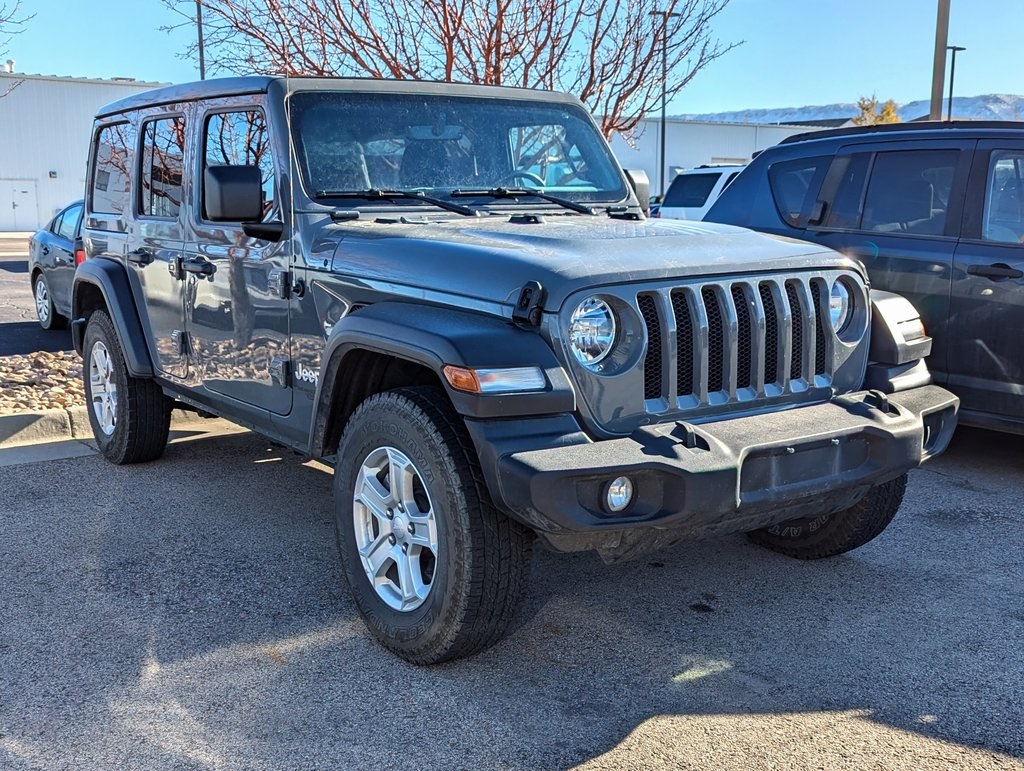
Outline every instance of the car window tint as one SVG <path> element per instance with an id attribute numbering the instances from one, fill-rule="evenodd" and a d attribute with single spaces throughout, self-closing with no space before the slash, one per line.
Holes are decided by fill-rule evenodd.
<path id="1" fill-rule="evenodd" d="M 56 235 L 59 234 L 63 215 L 63 212 L 56 215 L 50 223 L 47 228 L 47 230 Z"/>
<path id="2" fill-rule="evenodd" d="M 842 174 L 833 199 L 830 203 L 827 216 L 824 224 L 826 228 L 847 229 L 855 229 L 860 226 L 861 206 L 867 176 L 872 156 L 870 153 L 858 153 L 853 155 L 836 158 L 835 164 L 842 167 Z"/>
<path id="3" fill-rule="evenodd" d="M 665 196 L 663 207 L 683 207 L 698 208 L 704 206 L 717 181 L 721 175 L 721 171 L 712 173 L 682 174 L 675 178 Z"/>
<path id="4" fill-rule="evenodd" d="M 262 111 L 254 109 L 212 114 L 207 120 L 204 137 L 205 166 L 226 165 L 249 165 L 258 166 L 261 172 L 265 218 L 271 216 L 275 198 L 275 172 L 267 123 Z"/>
<path id="5" fill-rule="evenodd" d="M 140 215 L 176 219 L 180 209 L 183 191 L 184 139 L 184 118 L 177 116 L 149 121 L 143 125 L 142 168 L 142 185 L 140 205 Z"/>
<path id="6" fill-rule="evenodd" d="M 944 232 L 946 216 L 953 178 L 959 155 L 959 150 L 914 150 L 877 153 L 873 164 L 864 203 L 862 229 L 877 232 L 940 235 Z"/>
<path id="7" fill-rule="evenodd" d="M 768 171 L 769 184 L 778 213 L 787 224 L 793 227 L 804 227 L 809 210 L 820 184 L 820 177 L 828 159 L 824 157 L 813 157 L 792 160 L 773 164 Z"/>
<path id="8" fill-rule="evenodd" d="M 989 164 L 982 232 L 982 238 L 991 241 L 1019 244 L 1024 242 L 1024 152 L 996 150 L 992 152 Z"/>
<path id="9" fill-rule="evenodd" d="M 134 151 L 136 136 L 134 127 L 127 122 L 102 127 L 97 135 L 94 153 L 95 160 L 90 199 L 90 211 L 97 213 L 122 215 L 128 211 L 130 206 L 130 191 L 131 169 L 134 162 Z"/>
<path id="10" fill-rule="evenodd" d="M 77 227 L 81 212 L 81 205 L 76 205 L 66 209 L 62 217 L 61 222 L 57 230 L 57 234 L 61 237 L 70 241 L 75 238 Z"/>
<path id="11" fill-rule="evenodd" d="M 731 173 L 727 178 L 723 186 L 723 191 L 727 188 L 738 175 L 740 172 L 736 171 Z"/>

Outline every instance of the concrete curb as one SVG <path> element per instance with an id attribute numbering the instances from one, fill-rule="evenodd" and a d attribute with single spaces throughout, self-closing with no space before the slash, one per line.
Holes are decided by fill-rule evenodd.
<path id="1" fill-rule="evenodd" d="M 94 438 L 85 405 L 63 408 L 16 413 L 0 416 L 0 448 L 7 448 L 72 439 L 88 440 Z M 199 423 L 203 420 L 194 413 L 181 410 L 173 410 L 170 424 L 174 427 Z"/>

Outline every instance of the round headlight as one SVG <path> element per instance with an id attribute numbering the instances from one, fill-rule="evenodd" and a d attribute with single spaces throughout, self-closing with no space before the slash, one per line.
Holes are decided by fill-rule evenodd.
<path id="1" fill-rule="evenodd" d="M 571 316 L 568 337 L 570 347 L 577 360 L 583 365 L 592 366 L 604 359 L 612 349 L 616 334 L 616 324 L 614 315 L 608 304 L 598 297 L 589 297 L 579 304 Z"/>
<path id="2" fill-rule="evenodd" d="M 849 321 L 851 314 L 851 301 L 850 292 L 841 280 L 837 280 L 832 286 L 829 301 L 830 318 L 832 327 L 837 334 L 843 330 Z"/>

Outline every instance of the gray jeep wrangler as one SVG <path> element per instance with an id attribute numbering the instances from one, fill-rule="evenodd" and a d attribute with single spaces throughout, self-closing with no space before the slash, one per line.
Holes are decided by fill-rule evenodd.
<path id="1" fill-rule="evenodd" d="M 955 426 L 958 399 L 930 383 L 924 360 L 931 346 L 915 310 L 898 296 L 870 291 L 862 265 L 821 247 L 726 226 L 645 220 L 646 181 L 621 171 L 594 123 L 577 100 L 560 94 L 430 83 L 254 77 L 170 87 L 131 97 L 100 110 L 92 137 L 83 237 L 89 258 L 75 273 L 72 318 L 96 440 L 106 457 L 119 464 L 154 460 L 165 450 L 172 404 L 229 419 L 334 467 L 339 554 L 355 602 L 374 636 L 399 656 L 420 664 L 473 654 L 500 639 L 514 617 L 536 538 L 559 551 L 595 550 L 610 561 L 690 538 L 742 531 L 762 545 L 800 559 L 827 557 L 860 546 L 881 533 L 900 506 L 908 470 L 944 449 Z"/>

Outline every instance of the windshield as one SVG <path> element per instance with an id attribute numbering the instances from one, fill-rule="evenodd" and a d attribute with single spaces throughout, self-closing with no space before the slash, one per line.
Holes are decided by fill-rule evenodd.
<path id="1" fill-rule="evenodd" d="M 374 189 L 416 191 L 443 198 L 455 190 L 486 190 L 500 187 L 534 189 L 578 202 L 617 202 L 626 197 L 626 189 L 614 158 L 586 113 L 576 106 L 519 100 L 428 95 L 299 91 L 291 97 L 294 142 L 305 189 L 310 196 L 329 204 L 333 194 Z"/>

